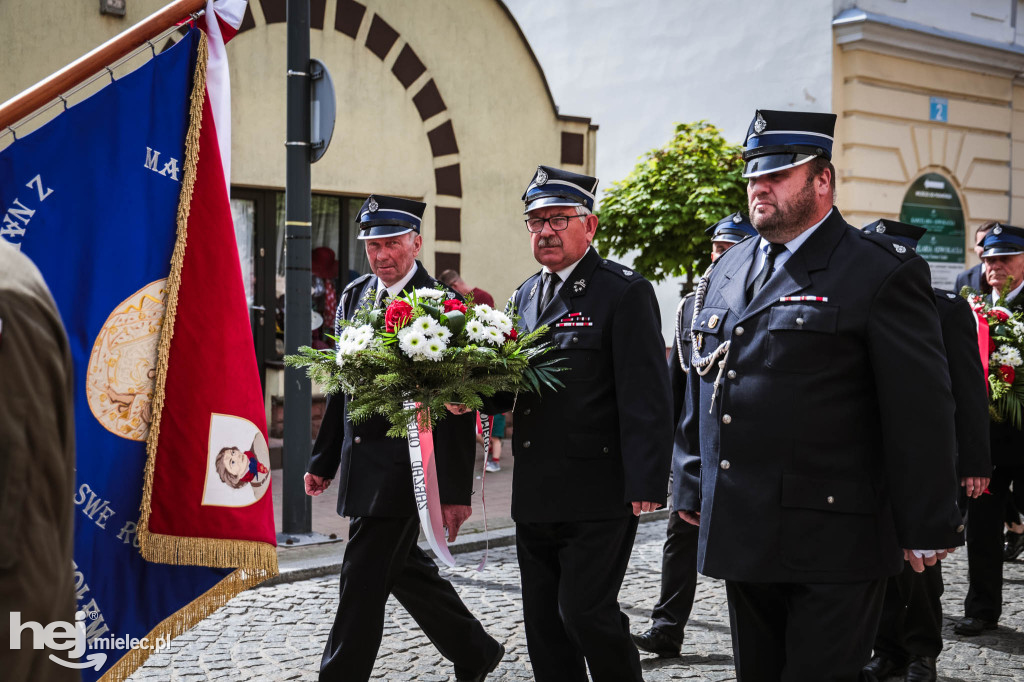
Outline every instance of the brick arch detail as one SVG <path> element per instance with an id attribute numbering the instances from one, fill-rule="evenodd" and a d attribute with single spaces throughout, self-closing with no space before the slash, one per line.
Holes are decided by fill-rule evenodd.
<path id="1" fill-rule="evenodd" d="M 377 13 L 373 13 L 364 43 L 365 47 L 379 59 L 385 60 L 401 37 L 399 32 L 388 23 Z M 356 0 L 336 0 L 334 30 L 355 40 L 366 19 L 367 7 Z M 429 70 L 416 53 L 410 43 L 406 42 L 402 47 L 391 69 L 393 75 L 406 91 Z M 447 110 L 439 89 L 433 78 L 429 78 L 411 98 L 423 122 Z M 426 133 L 432 156 L 435 158 L 459 154 L 459 149 L 452 120 L 448 118 Z M 436 239 L 461 242 L 461 208 L 435 205 Z M 457 160 L 450 165 L 434 168 L 436 195 L 461 199 L 462 195 L 460 164 Z M 286 0 L 259 0 L 266 25 L 286 22 L 287 16 Z M 323 31 L 327 0 L 310 0 L 310 27 Z M 436 261 L 458 270 L 461 254 L 436 252 Z M 256 24 L 252 11 L 252 4 L 248 2 L 239 33 L 255 28 Z"/>

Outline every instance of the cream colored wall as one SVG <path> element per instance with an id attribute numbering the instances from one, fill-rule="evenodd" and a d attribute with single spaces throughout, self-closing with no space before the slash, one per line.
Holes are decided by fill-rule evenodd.
<path id="1" fill-rule="evenodd" d="M 461 253 L 463 278 L 502 299 L 536 269 L 521 220 L 521 195 L 538 164 L 560 166 L 561 131 L 584 133 L 585 165 L 567 168 L 593 174 L 596 133 L 588 123 L 557 117 L 541 74 L 511 19 L 497 0 L 364 0 L 367 10 L 355 40 L 333 29 L 337 3 L 327 2 L 323 31 L 311 30 L 311 55 L 327 64 L 337 91 L 338 118 L 331 146 L 311 172 L 314 192 L 363 195 L 373 192 L 421 198 L 427 203 L 423 260 L 432 269 L 436 250 Z M 241 33 L 228 45 L 233 96 L 233 185 L 285 188 L 286 24 L 265 25 L 260 2 L 249 2 L 257 27 Z M 64 0 L 41 3 L 24 0 L 4 0 L 4 21 L 0 26 L 0 43 L 6 69 L 0 69 L 0 101 L 9 98 L 167 4 L 158 0 L 131 0 L 124 20 L 100 15 L 94 3 Z M 383 62 L 364 46 L 373 13 L 377 13 L 401 35 Z M 407 41 L 428 70 L 406 90 L 389 70 Z M 461 242 L 437 242 L 434 237 L 434 205 L 461 208 Z M 423 122 L 411 99 L 430 78 L 434 80 L 448 109 Z M 433 158 L 426 133 L 450 118 L 459 148 L 458 154 Z M 434 168 L 459 162 L 463 197 L 436 196 Z"/>
<path id="2" fill-rule="evenodd" d="M 839 179 L 838 204 L 848 221 L 859 226 L 882 217 L 897 219 L 904 195 L 912 182 L 924 172 L 938 171 L 951 179 L 964 206 L 966 230 L 965 240 L 969 264 L 976 261 L 972 248 L 974 227 L 988 220 L 1006 221 L 1010 214 L 1011 168 L 1011 132 L 1024 143 L 1024 108 L 1014 111 L 1017 98 L 1024 103 L 1024 89 L 1014 87 L 1010 78 L 930 64 L 860 49 L 834 49 L 834 110 L 840 113 L 834 161 Z M 929 121 L 929 96 L 948 98 L 948 124 Z M 1024 176 L 1013 186 L 1024 193 Z M 1016 214 L 1024 216 L 1024 204 L 1019 205 Z"/>

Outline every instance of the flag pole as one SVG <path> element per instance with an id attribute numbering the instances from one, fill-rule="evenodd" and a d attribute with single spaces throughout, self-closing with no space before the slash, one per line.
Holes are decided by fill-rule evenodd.
<path id="1" fill-rule="evenodd" d="M 61 94 L 75 87 L 106 67 L 183 20 L 206 5 L 206 0 L 175 0 L 160 10 L 41 81 L 0 105 L 0 129 L 11 126 L 51 101 Z"/>

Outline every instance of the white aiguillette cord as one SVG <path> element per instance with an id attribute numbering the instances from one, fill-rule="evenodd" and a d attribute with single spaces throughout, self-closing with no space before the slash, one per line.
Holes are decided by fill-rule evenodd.
<path id="1" fill-rule="evenodd" d="M 701 357 L 698 350 L 702 344 L 703 334 L 693 331 L 696 322 L 702 309 L 714 263 L 713 262 L 699 281 L 696 289 L 694 311 L 691 323 L 692 357 L 691 365 L 700 376 L 705 376 L 713 369 L 716 359 L 721 358 L 718 362 L 719 371 L 713 383 L 713 391 L 709 408 L 709 413 L 713 412 L 714 403 L 721 384 L 721 378 L 724 373 L 727 361 L 730 341 L 726 341 L 713 350 L 708 356 Z"/>

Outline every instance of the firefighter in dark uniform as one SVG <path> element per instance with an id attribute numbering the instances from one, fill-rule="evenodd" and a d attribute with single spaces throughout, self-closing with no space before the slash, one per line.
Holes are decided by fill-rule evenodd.
<path id="1" fill-rule="evenodd" d="M 955 404 L 957 467 L 961 485 L 960 509 L 966 512 L 966 500 L 979 497 L 987 487 L 992 470 L 989 454 L 988 409 L 987 382 L 981 362 L 975 317 L 967 301 L 954 292 L 934 289 Z M 941 599 L 944 589 L 940 563 L 916 573 L 907 565 L 899 575 L 888 578 L 881 621 L 874 645 L 874 656 L 864 670 L 870 680 L 882 680 L 895 675 L 905 675 L 906 682 L 933 682 L 937 679 L 936 660 L 942 648 L 942 618 Z M 882 219 L 864 227 L 865 232 L 878 234 L 914 249 L 926 230 L 918 226 Z"/>
<path id="2" fill-rule="evenodd" d="M 761 236 L 738 244 L 718 259 L 698 285 L 692 327 L 691 408 L 681 423 L 674 453 L 674 507 L 689 521 L 699 524 L 698 571 L 726 581 L 737 677 L 741 681 L 857 680 L 869 658 L 880 615 L 886 577 L 899 573 L 906 558 L 917 571 L 945 556 L 945 551 L 962 543 L 955 464 L 954 405 L 927 263 L 905 246 L 850 227 L 834 206 L 834 170 L 830 160 L 836 115 L 758 110 L 748 132 L 744 152 L 750 219 Z"/>
<path id="3" fill-rule="evenodd" d="M 382 415 L 354 425 L 348 418 L 346 395 L 330 395 L 305 478 L 307 495 L 320 495 L 338 473 L 338 514 L 352 518 L 341 570 L 339 607 L 321 662 L 320 680 L 368 680 L 382 639 L 386 604 L 390 593 L 402 604 L 442 654 L 454 663 L 457 680 L 481 681 L 497 667 L 505 648 L 484 632 L 482 625 L 467 609 L 450 583 L 439 575 L 437 566 L 417 544 L 420 526 L 414 495 L 407 440 L 385 436 L 390 424 Z M 433 288 L 437 283 L 415 258 L 421 247 L 420 226 L 425 203 L 372 194 L 360 209 L 358 222 L 373 274 L 353 280 L 343 291 L 338 308 L 337 319 L 351 319 L 360 306 L 386 303 L 388 297 L 419 288 Z M 438 423 L 434 435 L 439 493 L 449 540 L 455 540 L 459 527 L 470 515 L 475 451 L 475 418 L 470 415 L 450 416 Z"/>
<path id="4" fill-rule="evenodd" d="M 603 258 L 590 246 L 599 221 L 592 211 L 597 179 L 541 165 L 523 197 L 534 256 L 545 268 L 522 284 L 510 301 L 521 317 L 520 326 L 529 331 L 546 324 L 554 350 L 544 357 L 561 358 L 563 388 L 556 392 L 520 393 L 514 403 L 514 470 L 511 513 L 517 525 L 517 547 L 522 585 L 525 628 L 530 659 L 537 682 L 584 682 L 588 665 L 594 681 L 625 682 L 642 680 L 638 651 L 631 640 L 627 618 L 616 601 L 634 541 L 639 513 L 660 508 L 666 499 L 673 421 L 658 306 L 652 285 L 628 267 Z M 513 408 L 513 401 L 498 399 L 487 410 L 498 413 Z"/>
<path id="5" fill-rule="evenodd" d="M 967 531 L 969 588 L 964 601 L 964 617 L 954 627 L 954 633 L 963 636 L 975 636 L 996 628 L 1002 612 L 1003 528 L 1008 500 L 1012 499 L 1017 510 L 1024 508 L 1024 431 L 1006 421 L 989 420 L 990 452 L 993 471 L 987 494 L 968 501 L 968 527 Z M 1003 298 L 1003 304 L 1010 313 L 1024 313 L 1024 228 L 996 223 L 984 240 L 982 258 L 985 265 L 984 272 L 992 292 L 985 294 L 989 303 L 994 304 Z"/>
<path id="6" fill-rule="evenodd" d="M 693 605 L 697 579 L 696 562 L 697 540 L 697 528 L 683 520 L 676 514 L 670 514 L 667 526 L 667 536 L 663 548 L 661 586 L 659 599 L 652 611 L 652 626 L 644 633 L 632 637 L 639 649 L 667 658 L 679 657 L 684 636 L 684 629 Z M 689 371 L 690 341 L 689 331 L 693 313 L 694 293 L 689 291 L 682 299 L 677 309 L 675 333 L 672 350 L 668 358 L 670 382 L 673 400 L 673 413 L 678 421 L 684 414 L 687 376 Z M 712 262 L 737 243 L 757 234 L 753 227 L 742 213 L 737 212 L 726 217 L 704 230 L 712 242 L 711 258 Z"/>

